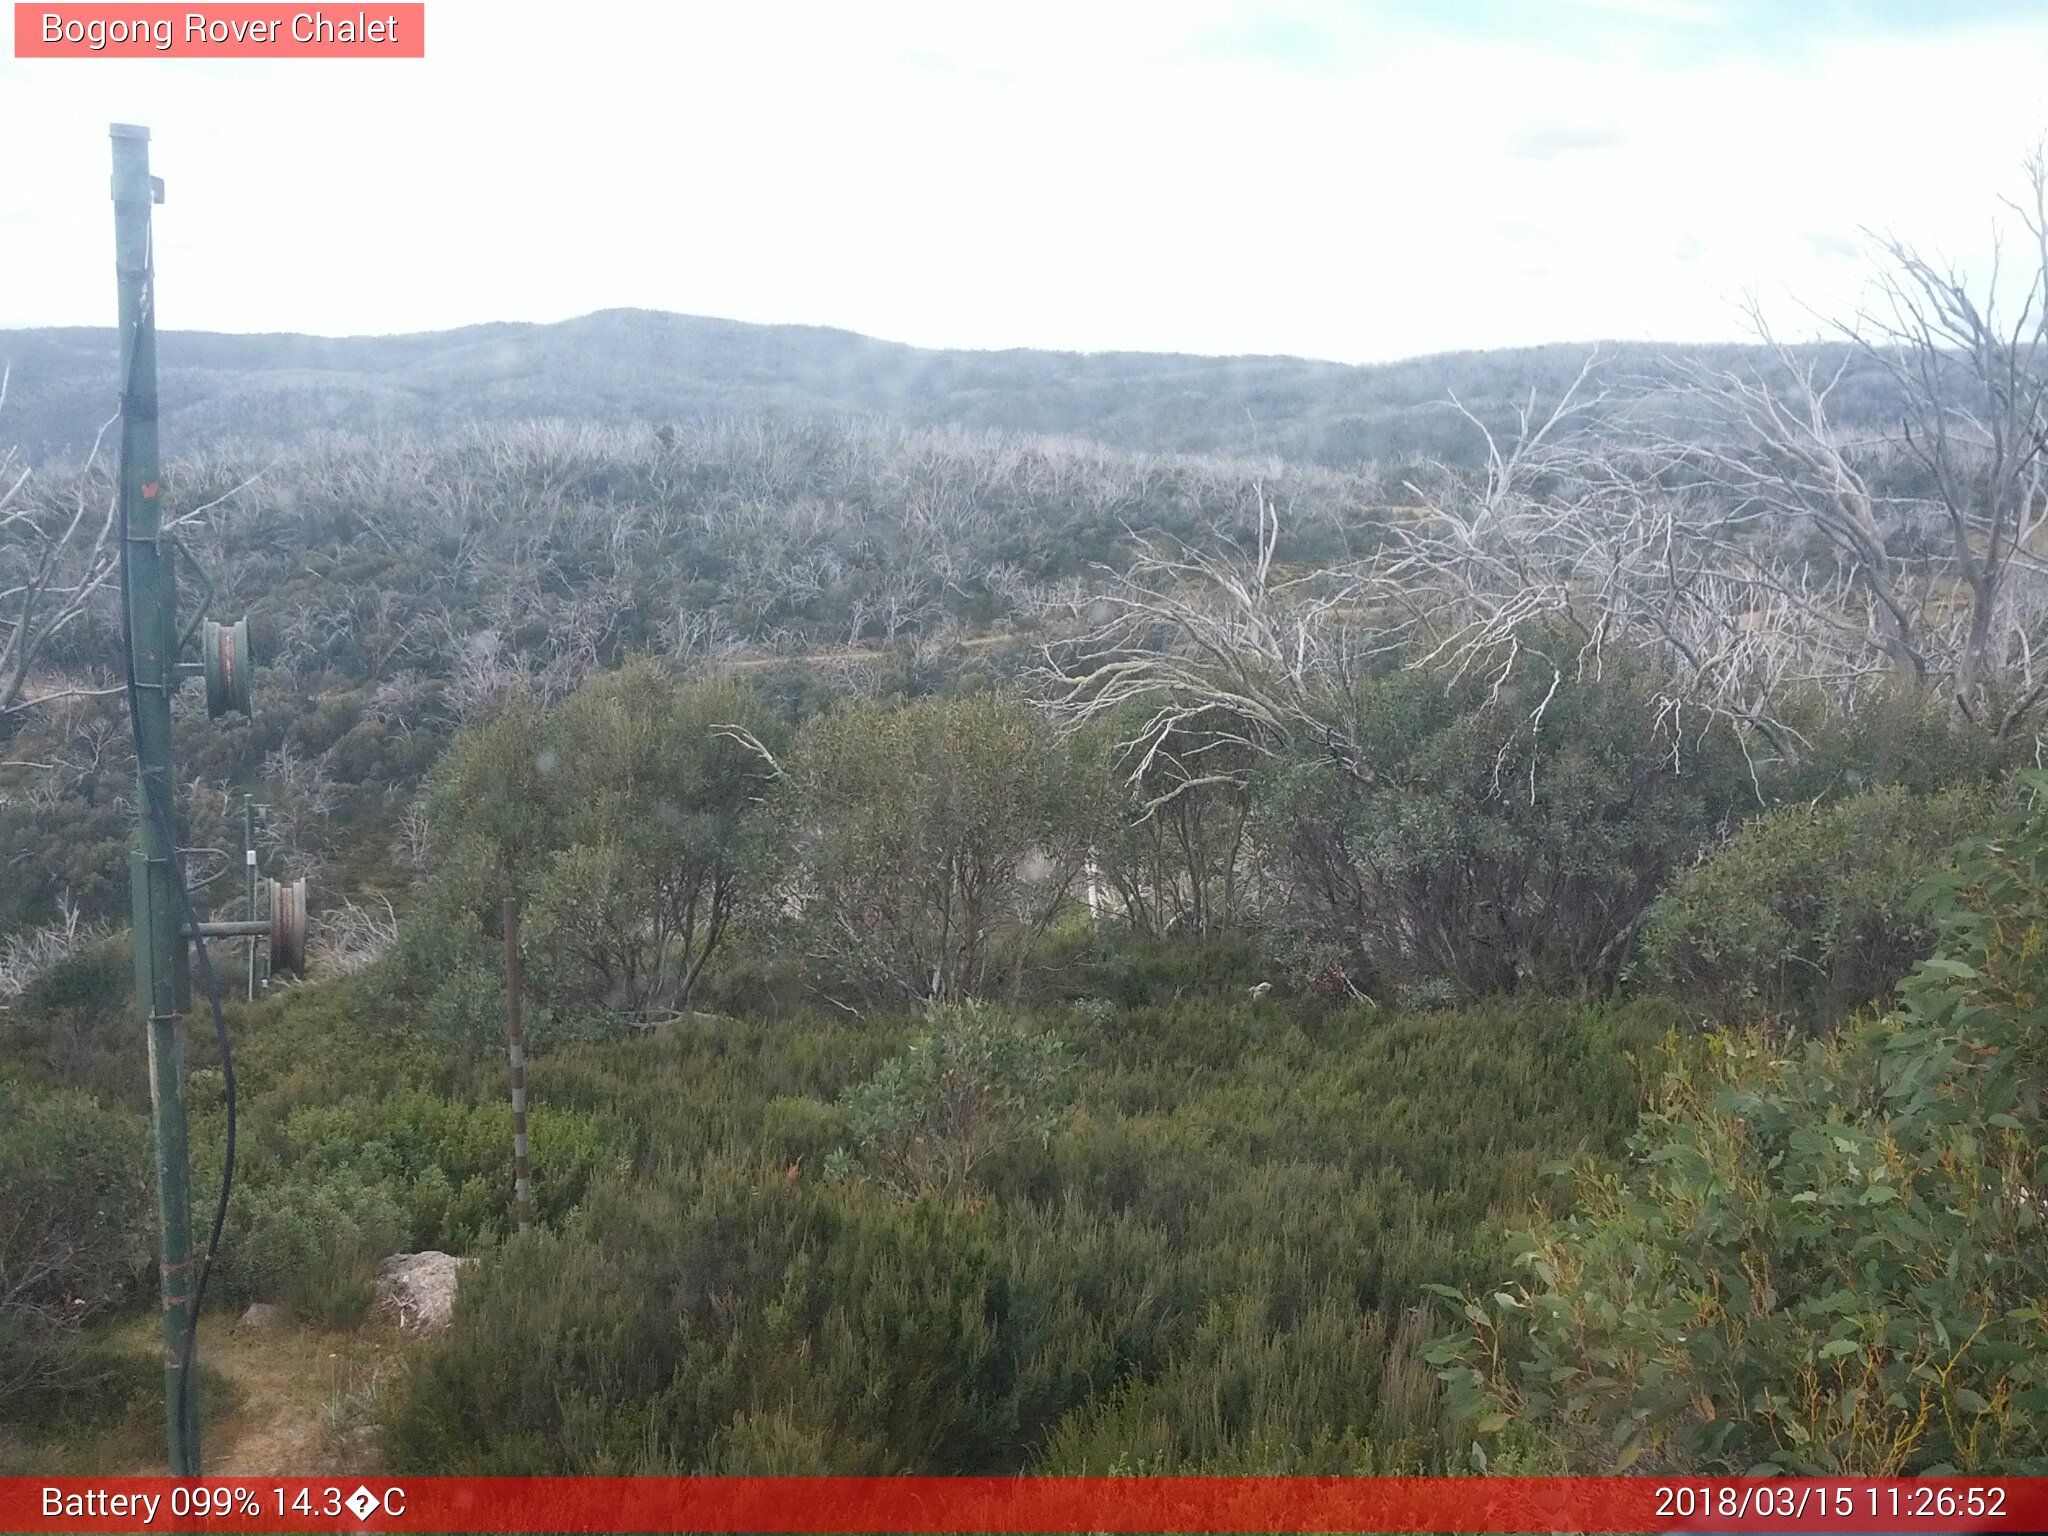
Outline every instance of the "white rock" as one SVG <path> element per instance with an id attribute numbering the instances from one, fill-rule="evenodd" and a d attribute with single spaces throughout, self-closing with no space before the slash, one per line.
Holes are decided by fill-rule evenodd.
<path id="1" fill-rule="evenodd" d="M 283 1321 L 282 1309 L 271 1303 L 256 1302 L 248 1306 L 240 1316 L 238 1326 L 254 1330 L 262 1330 L 274 1327 Z"/>
<path id="2" fill-rule="evenodd" d="M 462 1269 L 476 1261 L 432 1250 L 391 1256 L 379 1262 L 375 1288 L 376 1305 L 402 1328 L 423 1333 L 445 1329 L 451 1322 Z"/>

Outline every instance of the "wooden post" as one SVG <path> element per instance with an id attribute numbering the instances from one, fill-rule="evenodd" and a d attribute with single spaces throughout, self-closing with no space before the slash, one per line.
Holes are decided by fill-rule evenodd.
<path id="1" fill-rule="evenodd" d="M 516 1218 L 521 1234 L 532 1229 L 533 1207 L 526 1111 L 526 1092 L 522 1008 L 523 976 L 519 939 L 519 904 L 516 898 L 505 898 L 502 909 L 505 957 L 508 1037 L 512 1104 Z"/>

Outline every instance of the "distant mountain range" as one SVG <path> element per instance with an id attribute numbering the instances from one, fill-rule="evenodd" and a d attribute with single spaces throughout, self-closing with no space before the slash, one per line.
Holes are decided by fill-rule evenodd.
<path id="1" fill-rule="evenodd" d="M 817 418 L 884 417 L 915 426 L 945 425 L 1081 437 L 1125 448 L 1265 456 L 1333 466 L 1431 456 L 1469 462 L 1478 438 L 1447 402 L 1452 393 L 1491 424 L 1504 424 L 1529 391 L 1548 399 L 1568 384 L 1592 347 L 1572 345 L 1442 355 L 1368 367 L 1283 357 L 1217 358 L 1177 354 L 927 350 L 820 327 L 759 325 L 651 311 L 611 310 L 556 324 L 493 324 L 415 335 L 338 338 L 169 331 L 158 338 L 166 457 L 226 441 L 277 442 L 320 431 L 437 433 L 459 424 L 550 417 L 610 423 L 679 421 L 707 415 Z M 0 367 L 11 371 L 0 436 L 38 462 L 81 455 L 116 407 L 117 354 L 113 329 L 53 328 L 0 332 Z M 1617 370 L 1659 372 L 1672 349 L 1633 343 L 1600 348 Z M 1733 362 L 1748 348 L 1682 349 Z"/>

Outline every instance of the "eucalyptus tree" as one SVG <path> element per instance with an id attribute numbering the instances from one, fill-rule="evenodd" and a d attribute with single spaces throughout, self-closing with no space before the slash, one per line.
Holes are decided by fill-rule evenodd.
<path id="1" fill-rule="evenodd" d="M 785 862 L 779 891 L 809 961 L 838 994 L 947 1001 L 994 996 L 1020 984 L 1033 947 L 1070 896 L 1097 838 L 1103 800 L 1089 758 L 1058 738 L 1039 711 L 1018 695 L 990 692 L 892 706 L 862 701 L 816 716 L 796 733 L 777 789 L 775 827 Z"/>
<path id="2" fill-rule="evenodd" d="M 476 926 L 490 931 L 506 896 L 526 902 L 536 987 L 561 1004 L 649 1019 L 687 1010 L 704 969 L 730 928 L 746 878 L 743 830 L 769 778 L 763 759 L 723 726 L 773 735 L 757 699 L 740 684 L 716 680 L 679 684 L 645 663 L 592 681 L 551 710 L 522 697 L 497 718 L 457 737 L 428 801 L 432 842 L 439 866 L 434 908 L 468 910 Z"/>

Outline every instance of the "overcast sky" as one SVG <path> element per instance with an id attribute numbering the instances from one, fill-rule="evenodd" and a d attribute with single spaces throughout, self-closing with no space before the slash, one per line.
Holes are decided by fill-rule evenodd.
<path id="1" fill-rule="evenodd" d="M 1737 302 L 1753 288 L 1785 323 L 1855 303 L 1868 268 L 1858 228 L 1892 229 L 1965 264 L 1981 261 L 2024 152 L 2048 127 L 2048 4 L 1983 0 L 1274 0 L 974 0 L 609 4 L 599 0 L 429 0 L 425 61 L 0 60 L 0 326 L 110 323 L 114 300 L 106 124 L 148 123 L 170 200 L 157 214 L 162 324 L 229 331 L 400 332 L 636 306 L 756 321 L 828 324 L 917 345 L 1286 353 L 1362 362 L 1453 349 L 1609 338 L 1700 340 L 1738 335 Z"/>

